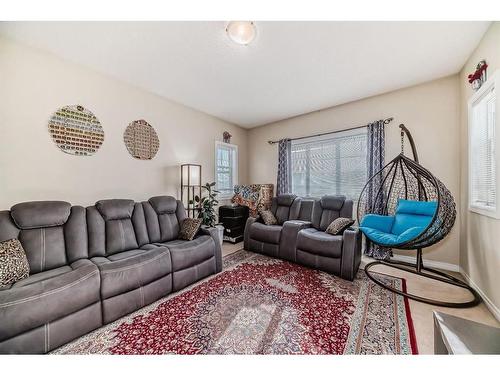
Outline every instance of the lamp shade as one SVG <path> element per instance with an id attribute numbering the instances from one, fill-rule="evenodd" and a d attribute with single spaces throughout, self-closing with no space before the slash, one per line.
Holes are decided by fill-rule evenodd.
<path id="1" fill-rule="evenodd" d="M 181 184 L 184 186 L 196 186 L 200 185 L 201 173 L 201 165 L 191 164 L 184 164 L 182 165 L 181 166 Z"/>

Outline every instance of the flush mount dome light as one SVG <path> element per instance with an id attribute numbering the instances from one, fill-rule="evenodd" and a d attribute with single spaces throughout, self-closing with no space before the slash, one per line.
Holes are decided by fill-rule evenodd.
<path id="1" fill-rule="evenodd" d="M 228 23 L 226 28 L 226 32 L 231 40 L 238 44 L 242 45 L 246 45 L 253 41 L 255 37 L 256 33 L 256 29 L 254 23 L 250 21 L 232 21 Z"/>

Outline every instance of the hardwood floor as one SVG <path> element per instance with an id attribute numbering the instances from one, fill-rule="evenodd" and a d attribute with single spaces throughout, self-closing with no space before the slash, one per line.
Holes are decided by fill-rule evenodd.
<path id="1" fill-rule="evenodd" d="M 493 326 L 500 327 L 500 322 L 498 322 L 488 309 L 484 303 L 472 308 L 461 309 L 447 308 L 430 305 L 415 301 L 410 300 L 410 306 L 417 339 L 418 348 L 420 354 L 433 354 L 434 350 L 433 339 L 433 311 L 441 311 L 453 315 L 479 322 Z M 468 298 L 467 292 L 454 286 L 419 277 L 410 273 L 406 273 L 383 266 L 376 266 L 371 269 L 377 272 L 404 278 L 406 279 L 408 292 L 418 294 L 422 294 L 431 298 L 459 301 Z M 237 251 L 243 248 L 243 242 L 236 244 L 224 243 L 222 251 L 224 256 Z M 371 260 L 368 258 L 363 258 L 361 268 Z M 455 274 L 458 278 L 462 276 Z"/>

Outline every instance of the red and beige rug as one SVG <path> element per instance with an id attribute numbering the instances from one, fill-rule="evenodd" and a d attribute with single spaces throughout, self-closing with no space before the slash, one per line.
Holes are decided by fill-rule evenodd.
<path id="1" fill-rule="evenodd" d="M 383 289 L 372 282 L 361 271 L 353 283 L 325 273 L 280 260 L 241 250 L 224 258 L 224 271 L 87 335 L 56 350 L 54 354 L 297 354 L 417 354 L 417 349 L 408 300 Z M 381 275 L 385 282 L 397 288 L 405 289 L 405 280 Z"/>

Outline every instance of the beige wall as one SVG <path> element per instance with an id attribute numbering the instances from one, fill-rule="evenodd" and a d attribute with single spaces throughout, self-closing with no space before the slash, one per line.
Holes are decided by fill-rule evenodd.
<path id="1" fill-rule="evenodd" d="M 500 22 L 495 22 L 486 33 L 479 45 L 466 63 L 460 74 L 460 87 L 461 97 L 460 101 L 461 115 L 460 135 L 461 163 L 461 199 L 462 205 L 460 266 L 465 274 L 469 276 L 472 281 L 486 296 L 490 300 L 489 303 L 495 305 L 497 318 L 500 316 L 500 221 L 468 211 L 468 126 L 467 119 L 468 101 L 473 93 L 467 80 L 467 75 L 473 72 L 479 60 L 485 59 L 489 65 L 488 70 L 490 77 L 500 66 Z"/>
<path id="2" fill-rule="evenodd" d="M 421 164 L 429 169 L 444 182 L 458 202 L 460 196 L 459 176 L 459 83 L 457 75 L 428 83 L 304 115 L 249 130 L 249 182 L 254 183 L 275 183 L 277 170 L 277 146 L 267 144 L 267 140 L 315 134 L 328 131 L 342 129 L 350 126 L 366 124 L 371 121 L 394 116 L 394 121 L 386 128 L 386 161 L 390 160 L 400 152 L 399 123 L 405 123 L 414 136 Z M 457 223 L 447 238 L 440 243 L 424 251 L 424 258 L 459 265 L 459 237 L 460 227 Z M 413 252 L 404 252 L 405 255 L 413 255 Z M 411 150 L 407 144 L 407 156 Z"/>
<path id="3" fill-rule="evenodd" d="M 6 209 L 19 201 L 54 199 L 66 200 L 76 204 L 89 205 L 99 199 L 117 197 L 143 200 L 154 195 L 163 194 L 178 195 L 180 164 L 184 162 L 202 163 L 203 181 L 212 181 L 214 177 L 214 140 L 222 140 L 222 132 L 227 130 L 233 135 L 232 143 L 239 145 L 239 178 L 241 183 L 245 183 L 247 178 L 246 157 L 247 149 L 247 130 L 237 127 L 205 114 L 175 103 L 43 52 L 0 38 L 0 209 Z M 105 131 L 105 140 L 100 150 L 92 157 L 78 157 L 61 152 L 52 141 L 47 130 L 47 123 L 52 113 L 62 105 L 80 104 L 91 110 L 98 117 Z M 131 121 L 143 118 L 155 127 L 160 140 L 160 148 L 156 157 L 149 161 L 136 160 L 129 155 L 123 142 L 123 131 Z"/>

